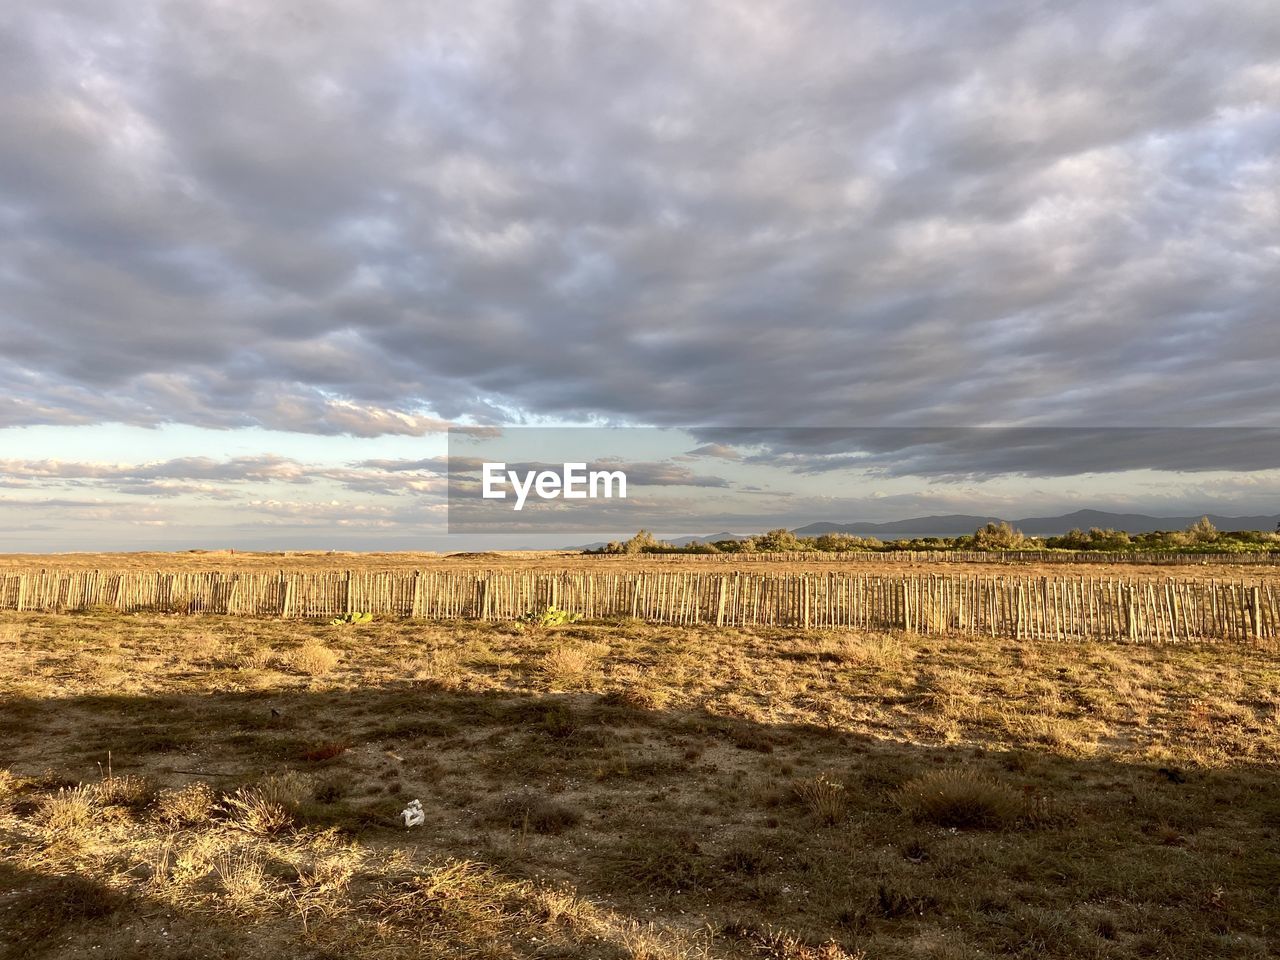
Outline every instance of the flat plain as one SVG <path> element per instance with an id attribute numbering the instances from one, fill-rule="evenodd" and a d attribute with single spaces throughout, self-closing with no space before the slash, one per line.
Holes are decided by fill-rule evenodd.
<path id="1" fill-rule="evenodd" d="M 625 619 L 526 629 L 509 622 L 429 622 L 384 618 L 365 624 L 99 611 L 0 615 L 0 957 L 243 957 L 721 958 L 1268 957 L 1277 949 L 1280 863 L 1280 656 L 1270 644 L 1146 645 L 875 632 L 656 626 Z M 417 798 L 426 822 L 406 829 L 399 814 Z M 365 566 L 329 555 L 330 567 Z"/>
<path id="2" fill-rule="evenodd" d="M 444 570 L 450 569 L 596 571 L 676 570 L 785 572 L 839 570 L 870 574 L 954 574 L 1042 576 L 1098 576 L 1145 578 L 1193 578 L 1280 583 L 1280 565 L 1217 554 L 1186 557 L 1176 565 L 1149 563 L 1136 556 L 1115 563 L 1005 562 L 993 553 L 991 559 L 949 563 L 917 554 L 868 553 L 851 557 L 847 554 L 787 556 L 783 555 L 595 555 L 572 551 L 503 551 L 440 553 L 418 552 L 360 553 L 333 551 L 240 552 L 213 550 L 176 553 L 145 552 L 113 553 L 0 554 L 0 572 L 50 570 L 65 571 L 88 570 L 186 572 L 211 571 L 255 573 L 282 571 L 301 572 Z"/>

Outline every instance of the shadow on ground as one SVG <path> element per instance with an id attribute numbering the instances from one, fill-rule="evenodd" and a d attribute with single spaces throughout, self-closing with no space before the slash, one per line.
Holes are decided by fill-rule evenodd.
<path id="1" fill-rule="evenodd" d="M 0 957 L 247 956 L 269 942 L 280 957 L 321 957 L 335 945 L 286 910 L 266 916 L 219 911 L 197 896 L 187 909 L 151 893 L 123 840 L 75 866 L 40 866 L 39 803 L 63 786 L 100 780 L 109 763 L 113 776 L 145 775 L 153 791 L 204 781 L 221 795 L 291 771 L 293 820 L 304 832 L 329 830 L 383 856 L 410 847 L 409 865 L 469 861 L 488 864 L 498 878 L 568 889 L 621 919 L 699 937 L 715 956 L 1036 957 L 1266 956 L 1277 932 L 1275 882 L 1280 873 L 1280 805 L 1267 769 L 1180 770 L 1031 751 L 926 746 L 801 726 L 768 724 L 686 710 L 648 710 L 621 695 L 478 693 L 400 683 L 369 689 L 10 700 L 0 705 L 1 764 L 31 780 L 6 801 L 5 864 L 0 875 Z M 435 947 L 482 956 L 572 957 L 645 956 L 637 943 L 550 923 L 542 941 L 493 929 L 490 948 L 441 940 Z M 997 796 L 957 802 L 1012 804 L 989 822 L 904 805 L 903 787 L 934 771 L 960 771 L 996 788 Z M 352 888 L 350 910 L 368 912 L 380 879 L 373 866 Z M 149 798 L 119 817 L 142 834 L 160 835 Z M 397 815 L 415 797 L 427 812 L 424 826 L 406 831 Z M 433 956 L 423 945 L 370 955 Z M 200 827 L 174 828 L 178 840 Z M 280 869 L 281 890 L 294 881 Z"/>

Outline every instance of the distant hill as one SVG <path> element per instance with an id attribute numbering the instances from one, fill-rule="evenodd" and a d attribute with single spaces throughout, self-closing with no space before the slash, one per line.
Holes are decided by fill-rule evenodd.
<path id="1" fill-rule="evenodd" d="M 936 515 L 924 517 L 879 523 L 865 522 L 846 524 L 819 522 L 793 530 L 799 536 L 817 536 L 827 533 L 845 533 L 861 536 L 872 536 L 881 539 L 892 539 L 931 536 L 956 536 L 970 534 L 989 522 L 1000 522 L 1001 518 L 965 515 Z"/>
<path id="2" fill-rule="evenodd" d="M 1160 517 L 1142 514 L 1125 514 L 1094 510 L 1082 510 L 1061 516 L 1008 519 L 1009 523 L 1027 535 L 1044 537 L 1064 534 L 1073 529 L 1110 528 L 1132 533 L 1143 533 L 1184 529 L 1204 516 Z M 969 534 L 990 522 L 1001 522 L 1007 518 L 966 515 L 943 515 L 923 517 L 883 523 L 859 523 L 841 524 L 820 522 L 797 528 L 794 532 L 801 536 L 815 536 L 835 532 L 877 537 L 881 540 L 932 536 L 945 537 Z M 1232 517 L 1209 514 L 1209 520 L 1221 531 L 1259 530 L 1273 531 L 1280 520 L 1280 515 Z"/>

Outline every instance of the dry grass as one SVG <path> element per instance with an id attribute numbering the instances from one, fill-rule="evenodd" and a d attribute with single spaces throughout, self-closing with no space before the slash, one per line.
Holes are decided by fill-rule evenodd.
<path id="1" fill-rule="evenodd" d="M 826 825 L 834 825 L 845 819 L 848 811 L 848 798 L 845 786 L 823 773 L 813 777 L 796 781 L 793 787 L 797 796 L 813 816 Z"/>
<path id="2" fill-rule="evenodd" d="M 154 803 L 154 815 L 161 822 L 172 827 L 193 826 L 204 824 L 208 822 L 215 808 L 216 799 L 213 791 L 207 783 L 197 781 L 182 786 L 161 791 L 157 796 Z"/>
<path id="3" fill-rule="evenodd" d="M 96 804 L 96 792 L 92 786 L 82 785 L 72 788 L 61 788 L 54 794 L 41 798 L 33 821 L 56 843 L 72 845 L 80 843 L 91 833 L 98 815 Z"/>
<path id="4" fill-rule="evenodd" d="M 5 805 L 18 795 L 27 784 L 26 778 L 20 777 L 7 768 L 0 768 L 0 805 Z"/>
<path id="5" fill-rule="evenodd" d="M 263 645 L 251 645 L 240 651 L 234 656 L 234 664 L 244 670 L 265 670 L 276 660 L 277 654 L 271 647 Z"/>
<path id="6" fill-rule="evenodd" d="M 1165 956 L 1263 958 L 1272 952 L 1275 875 L 1280 871 L 1280 808 L 1273 790 L 1280 753 L 1280 658 L 1272 651 L 1234 647 L 1130 647 L 960 638 L 581 623 L 540 636 L 492 624 L 377 622 L 352 632 L 311 623 L 109 615 L 0 615 L 16 639 L 0 648 L 0 741 L 6 745 L 0 792 L 0 941 L 16 957 L 232 957 L 479 958 L 825 960 L 1010 956 L 1120 960 Z M 335 656 L 326 673 L 300 670 L 293 656 L 313 647 Z M 406 831 L 397 814 L 414 797 L 423 801 L 427 824 Z"/>
<path id="7" fill-rule="evenodd" d="M 944 827 L 997 829 L 1012 827 L 1027 809 L 1022 796 L 1009 787 L 988 776 L 964 768 L 934 771 L 908 781 L 898 792 L 896 798 L 899 805 L 913 819 Z"/>
<path id="8" fill-rule="evenodd" d="M 152 799 L 152 787 L 145 778 L 134 775 L 117 775 L 109 773 L 93 786 L 94 800 L 103 805 L 142 808 Z"/>
<path id="9" fill-rule="evenodd" d="M 609 649 L 606 645 L 599 643 L 559 642 L 553 640 L 552 645 L 544 655 L 541 666 L 544 673 L 553 687 L 570 689 L 579 688 L 585 684 L 598 661 L 608 653 Z"/>
<path id="10" fill-rule="evenodd" d="M 289 652 L 285 658 L 285 662 L 289 668 L 306 675 L 316 677 L 328 674 L 336 667 L 341 658 L 340 654 L 318 642 L 307 642 L 300 647 Z"/>
<path id="11" fill-rule="evenodd" d="M 268 798 L 261 789 L 241 788 L 222 800 L 217 809 L 234 826 L 249 833 L 267 836 L 283 833 L 293 825 L 293 819 L 285 805 L 277 800 Z"/>
<path id="12" fill-rule="evenodd" d="M 421 683 L 438 685 L 447 689 L 455 689 L 464 673 L 463 667 L 457 650 L 448 648 L 427 651 L 420 655 L 409 658 L 405 661 L 404 673 L 406 677 Z"/>
<path id="13" fill-rule="evenodd" d="M 313 786 L 310 778 L 296 771 L 288 770 L 268 775 L 256 787 L 256 792 L 263 802 L 276 805 L 287 811 L 294 811 L 306 800 L 310 797 L 313 791 Z"/>

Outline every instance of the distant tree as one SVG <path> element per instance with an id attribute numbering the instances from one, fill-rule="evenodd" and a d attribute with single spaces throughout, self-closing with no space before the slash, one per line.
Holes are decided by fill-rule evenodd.
<path id="1" fill-rule="evenodd" d="M 1015 549 L 1024 545 L 1026 540 L 1021 531 L 1014 528 L 1008 523 L 1003 521 L 999 523 L 990 522 L 975 532 L 973 536 L 973 543 L 976 549 L 983 550 L 1002 550 Z"/>
<path id="2" fill-rule="evenodd" d="M 631 538 L 624 542 L 610 541 L 603 550 L 606 554 L 640 554 L 668 546 L 655 538 L 649 531 L 641 529 Z"/>
<path id="3" fill-rule="evenodd" d="M 1110 528 L 1101 529 L 1094 527 L 1089 530 L 1090 545 L 1096 549 L 1122 549 L 1131 545 L 1131 538 L 1127 532 Z"/>
<path id="4" fill-rule="evenodd" d="M 842 532 L 823 533 L 814 539 L 813 545 L 817 550 L 827 552 L 840 552 L 857 550 L 879 545 L 879 541 L 872 538 L 865 538 Z"/>
<path id="5" fill-rule="evenodd" d="M 1219 537 L 1219 532 L 1207 516 L 1203 516 L 1193 524 L 1186 531 L 1192 541 L 1198 544 L 1215 542 Z"/>
<path id="6" fill-rule="evenodd" d="M 767 532 L 756 538 L 756 549 L 762 552 L 785 552 L 803 549 L 805 545 L 795 534 L 784 528 L 778 528 Z"/>

